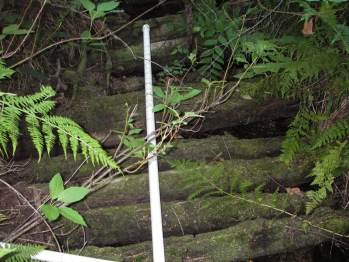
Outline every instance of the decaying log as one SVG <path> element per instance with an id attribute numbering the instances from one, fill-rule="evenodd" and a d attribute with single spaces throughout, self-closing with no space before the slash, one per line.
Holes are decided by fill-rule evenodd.
<path id="1" fill-rule="evenodd" d="M 169 162 L 188 160 L 194 162 L 200 162 L 204 161 L 207 163 L 214 161 L 221 161 L 239 158 L 248 159 L 254 159 L 266 157 L 273 157 L 280 153 L 282 137 L 270 138 L 248 139 L 238 139 L 227 134 L 224 136 L 215 136 L 205 139 L 174 139 L 172 142 L 173 147 L 167 150 L 165 155 L 160 155 L 158 159 L 159 168 L 161 171 L 171 169 Z M 34 159 L 30 161 L 19 161 L 15 163 L 18 165 L 26 165 L 16 171 L 16 176 L 22 181 L 30 181 L 38 183 L 44 183 L 49 181 L 56 173 L 60 173 L 66 181 L 79 166 L 84 160 L 84 156 L 78 153 L 75 161 L 73 155 L 69 154 L 67 159 L 62 155 L 55 157 L 49 157 L 45 154 L 39 163 Z M 100 166 L 93 166 L 91 162 L 88 162 L 79 170 L 74 179 L 78 179 L 91 176 Z M 121 167 L 127 167 L 136 162 L 137 158 L 132 157 L 123 163 L 122 162 Z M 146 171 L 147 166 L 146 164 L 138 171 Z M 114 150 L 109 150 L 110 155 L 114 154 Z"/>
<path id="2" fill-rule="evenodd" d="M 281 253 L 292 252 L 308 246 L 313 246 L 319 243 L 333 239 L 333 235 L 318 229 L 309 225 L 304 229 L 304 221 L 308 221 L 314 225 L 320 226 L 330 230 L 334 230 L 339 233 L 346 234 L 349 228 L 349 222 L 346 212 L 333 210 L 328 208 L 318 208 L 311 218 L 303 216 L 272 219 L 259 218 L 254 220 L 247 220 L 225 229 L 213 232 L 195 235 L 187 235 L 179 237 L 172 237 L 165 239 L 165 249 L 166 261 L 181 261 L 230 262 L 234 261 L 238 262 L 263 256 Z M 81 255 L 109 259 L 115 261 L 152 261 L 152 247 L 150 241 L 139 244 L 130 245 L 122 247 L 110 247 L 100 248 L 91 246 L 85 247 Z M 74 252 L 79 253 L 80 249 Z"/>
<path id="3" fill-rule="evenodd" d="M 91 135 L 101 142 L 111 130 L 116 130 L 120 131 L 124 129 L 125 122 L 126 108 L 125 103 L 132 107 L 138 104 L 138 109 L 134 119 L 134 124 L 135 128 L 145 129 L 144 91 L 107 97 L 99 97 L 92 99 L 73 102 L 68 110 L 62 108 L 57 114 L 69 117 L 80 125 Z M 193 130 L 203 132 L 223 128 L 227 128 L 245 124 L 252 121 L 265 121 L 282 117 L 294 116 L 298 110 L 298 106 L 291 102 L 270 99 L 264 102 L 258 102 L 241 98 L 239 94 L 235 94 L 226 103 L 216 106 L 211 112 L 204 114 L 205 118 L 203 122 L 196 125 Z M 195 111 L 203 97 L 203 93 L 188 102 L 184 101 L 179 108 L 182 112 Z M 114 133 L 102 144 L 106 147 L 115 146 L 119 141 L 118 134 Z M 202 84 L 193 84 L 192 87 L 203 90 L 207 87 Z M 157 113 L 156 120 L 161 121 L 162 115 Z M 228 83 L 227 88 L 231 87 L 235 83 Z M 155 101 L 157 104 L 162 102 Z M 190 128 L 190 126 L 183 128 Z"/>

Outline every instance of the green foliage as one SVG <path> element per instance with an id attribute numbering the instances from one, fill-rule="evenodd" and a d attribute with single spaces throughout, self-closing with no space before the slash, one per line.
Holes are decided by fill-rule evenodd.
<path id="1" fill-rule="evenodd" d="M 10 244 L 5 244 L 4 248 L 0 247 L 0 255 L 1 261 L 6 262 L 13 262 L 28 261 L 32 261 L 30 256 L 34 256 L 41 252 L 46 247 L 34 245 Z"/>
<path id="2" fill-rule="evenodd" d="M 315 178 L 311 185 L 315 185 L 320 188 L 316 191 L 309 191 L 305 193 L 311 201 L 306 203 L 306 209 L 307 215 L 324 200 L 327 196 L 327 191 L 333 193 L 332 185 L 335 178 L 342 174 L 338 169 L 339 169 L 342 163 L 342 157 L 344 148 L 347 144 L 347 140 L 342 143 L 337 141 L 338 146 L 331 147 L 328 151 L 320 160 L 316 165 L 308 176 L 314 176 Z"/>
<path id="3" fill-rule="evenodd" d="M 234 167 L 226 169 L 222 163 L 215 164 L 209 167 L 203 161 L 197 168 L 192 162 L 184 161 L 175 161 L 171 162 L 171 166 L 186 170 L 190 169 L 189 171 L 182 174 L 186 177 L 181 181 L 185 184 L 184 189 L 193 189 L 194 191 L 188 197 L 188 199 L 212 197 L 213 196 L 220 196 L 205 204 L 201 209 L 207 208 L 217 203 L 223 199 L 222 196 L 229 196 L 245 202 L 260 204 L 262 203 L 262 191 L 265 185 L 264 183 L 254 188 L 254 199 L 250 199 L 248 193 L 249 189 L 253 184 L 251 181 L 242 179 L 241 173 L 238 173 L 231 177 Z M 277 197 L 277 193 L 272 194 L 272 203 L 275 204 Z M 269 207 L 273 209 L 273 206 Z M 235 193 L 236 191 L 240 194 Z"/>
<path id="4" fill-rule="evenodd" d="M 51 180 L 49 186 L 51 199 L 64 203 L 68 204 L 80 201 L 88 194 L 89 191 L 90 190 L 82 187 L 72 187 L 65 189 L 64 188 L 63 182 L 62 178 L 60 174 L 56 174 Z M 48 220 L 52 221 L 57 219 L 61 215 L 65 217 L 75 223 L 85 226 L 87 226 L 83 218 L 79 213 L 72 209 L 68 207 L 62 206 L 54 206 L 54 203 L 49 205 L 45 203 L 41 208 L 42 212 L 44 213 Z"/>
<path id="5" fill-rule="evenodd" d="M 57 135 L 53 131 L 57 132 L 59 141 L 61 144 L 66 157 L 68 147 L 71 149 L 75 158 L 77 154 L 79 146 L 85 157 L 90 157 L 92 163 L 101 163 L 112 168 L 119 168 L 111 157 L 107 156 L 105 151 L 101 147 L 97 141 L 84 132 L 80 126 L 73 121 L 67 118 L 56 116 L 51 116 L 47 113 L 55 107 L 55 102 L 48 99 L 55 95 L 54 90 L 50 87 L 42 87 L 40 92 L 33 95 L 23 96 L 16 96 L 9 94 L 0 94 L 0 105 L 3 109 L 0 113 L 0 153 L 3 155 L 8 155 L 7 145 L 10 140 L 12 147 L 12 154 L 15 153 L 18 143 L 18 139 L 20 134 L 19 125 L 22 114 L 27 124 L 27 128 L 34 144 L 39 154 L 39 161 L 43 153 L 45 147 L 49 155 L 55 143 Z"/>
<path id="6" fill-rule="evenodd" d="M 322 115 L 320 112 L 316 114 L 312 111 L 309 112 L 309 110 L 305 108 L 301 108 L 298 112 L 293 121 L 290 125 L 284 140 L 282 144 L 282 153 L 280 159 L 288 165 L 294 158 L 295 154 L 300 154 L 309 152 L 310 148 L 310 144 L 303 142 L 305 137 L 309 141 L 317 139 L 310 134 L 316 133 L 316 127 L 311 127 L 316 123 L 318 123 L 327 119 L 327 117 Z"/>
<path id="7" fill-rule="evenodd" d="M 215 79 L 221 78 L 221 73 L 222 71 L 231 67 L 231 62 L 230 60 L 226 66 L 225 62 L 225 54 L 228 51 L 235 53 L 236 47 L 239 41 L 238 41 L 242 31 L 241 25 L 243 20 L 237 16 L 240 14 L 238 8 L 233 14 L 233 19 L 227 13 L 229 2 L 224 3 L 219 9 L 211 1 L 211 4 L 198 5 L 199 10 L 194 19 L 194 32 L 200 33 L 201 38 L 208 39 L 203 43 L 204 49 L 200 56 L 199 63 L 201 65 L 198 70 L 202 73 L 204 77 Z"/>
<path id="8" fill-rule="evenodd" d="M 173 126 L 174 125 L 186 124 L 188 119 L 195 117 L 203 117 L 192 112 L 185 112 L 184 115 L 177 108 L 180 103 L 187 100 L 191 99 L 201 93 L 201 91 L 197 89 L 191 87 L 171 86 L 167 86 L 167 90 L 163 91 L 161 87 L 153 86 L 154 97 L 162 101 L 162 103 L 154 106 L 153 111 L 155 113 L 163 110 L 163 113 L 166 114 L 167 112 L 173 117 L 175 117 L 175 120 L 171 122 Z"/>
<path id="9" fill-rule="evenodd" d="M 106 12 L 109 12 L 119 6 L 120 2 L 113 2 L 115 1 L 105 2 L 97 5 L 97 9 L 95 4 L 88 0 L 79 0 L 80 2 L 84 7 L 84 8 L 88 10 L 92 21 L 95 19 L 103 17 L 106 15 Z"/>

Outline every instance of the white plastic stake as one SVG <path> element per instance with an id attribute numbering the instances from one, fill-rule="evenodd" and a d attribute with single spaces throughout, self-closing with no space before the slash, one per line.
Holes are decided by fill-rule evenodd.
<path id="1" fill-rule="evenodd" d="M 150 199 L 151 215 L 152 241 L 153 251 L 153 262 L 165 262 L 163 237 L 162 218 L 161 214 L 160 191 L 159 187 L 158 166 L 157 156 L 154 156 L 148 161 L 149 177 Z M 149 33 L 150 29 L 149 25 L 143 25 L 144 62 L 145 87 L 146 117 L 146 121 L 148 141 L 156 147 L 156 140 L 153 134 L 155 130 L 155 117 L 153 111 L 154 104 L 153 100 L 152 79 L 150 44 L 150 38 Z"/>

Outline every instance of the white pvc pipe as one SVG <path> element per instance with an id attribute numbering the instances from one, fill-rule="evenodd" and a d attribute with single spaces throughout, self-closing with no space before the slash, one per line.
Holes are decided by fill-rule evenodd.
<path id="1" fill-rule="evenodd" d="M 153 262 L 165 262 L 163 237 L 162 218 L 161 214 L 160 191 L 159 187 L 158 166 L 157 156 L 153 156 L 148 162 L 149 176 L 150 200 L 151 214 L 152 242 L 153 250 Z M 146 114 L 146 122 L 148 141 L 156 147 L 156 141 L 153 134 L 155 130 L 155 119 L 153 111 L 154 104 L 153 100 L 152 79 L 151 59 L 150 46 L 149 25 L 143 25 L 144 59 L 145 90 Z"/>
<path id="2" fill-rule="evenodd" d="M 52 262 L 114 262 L 110 260 L 105 260 L 87 257 L 69 254 L 51 251 L 45 250 L 44 250 L 34 256 L 31 256 L 32 259 L 43 261 Z M 9 247 L 9 245 L 5 243 L 0 242 L 0 246 L 4 248 Z"/>

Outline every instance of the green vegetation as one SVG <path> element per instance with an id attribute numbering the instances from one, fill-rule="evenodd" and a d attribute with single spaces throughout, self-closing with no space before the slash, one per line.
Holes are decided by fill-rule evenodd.
<path id="1" fill-rule="evenodd" d="M 142 138 L 134 137 L 143 131 L 133 126 L 134 111 L 127 104 L 124 130 L 117 132 L 121 141 L 113 157 L 107 155 L 96 140 L 84 132 L 80 126 L 67 118 L 52 116 L 51 111 L 56 105 L 52 98 L 57 94 L 52 87 L 44 86 L 35 92 L 16 90 L 12 87 L 0 92 L 0 155 L 10 156 L 15 153 L 21 133 L 19 125 L 23 118 L 40 159 L 44 152 L 50 153 L 55 144 L 60 143 L 66 156 L 70 150 L 75 158 L 79 149 L 89 161 L 105 166 L 80 187 L 64 188 L 63 181 L 59 174 L 51 179 L 50 188 L 51 205 L 45 204 L 38 213 L 53 221 L 62 215 L 80 225 L 87 226 L 80 214 L 65 205 L 83 199 L 90 191 L 96 190 L 115 177 L 123 173 L 118 164 L 135 154 L 138 160 L 128 172 L 137 171 L 147 160 L 150 152 L 164 153 L 170 145 L 166 139 L 172 140 L 179 128 L 216 106 L 225 102 L 242 82 L 245 86 L 239 90 L 242 96 L 263 99 L 275 97 L 299 102 L 299 110 L 292 122 L 283 142 L 280 159 L 287 165 L 302 157 L 312 168 L 308 176 L 313 178 L 314 189 L 305 193 L 310 200 L 306 205 L 306 213 L 310 214 L 330 193 L 334 193 L 334 183 L 348 174 L 349 166 L 348 124 L 349 50 L 348 3 L 344 0 L 320 1 L 253 1 L 243 6 L 235 6 L 233 1 L 225 1 L 219 7 L 214 0 L 205 0 L 198 3 L 194 1 L 184 1 L 186 5 L 191 5 L 192 13 L 186 13 L 189 24 L 178 28 L 199 39 L 193 48 L 177 47 L 172 54 L 185 54 L 185 60 L 175 60 L 172 65 L 166 66 L 160 76 L 180 76 L 182 81 L 190 71 L 198 70 L 204 77 L 202 81 L 207 87 L 200 105 L 192 112 L 180 112 L 177 107 L 183 102 L 197 96 L 202 92 L 192 88 L 165 83 L 165 88 L 154 87 L 155 97 L 161 101 L 152 111 L 162 113 L 161 128 L 155 133 L 160 142 L 156 149 L 152 147 Z M 23 14 L 4 13 L 4 25 L 0 38 L 1 44 L 0 79 L 16 79 L 20 87 L 27 76 L 43 80 L 43 69 L 33 69 L 28 62 L 38 64 L 42 68 L 50 68 L 47 57 L 54 56 L 54 47 L 60 47 L 64 51 L 67 65 L 75 66 L 80 77 L 85 69 L 91 51 L 95 51 L 105 59 L 106 69 L 110 69 L 113 62 L 109 55 L 105 39 L 112 38 L 119 29 L 112 32 L 105 25 L 106 16 L 118 10 L 119 2 L 110 1 L 97 4 L 93 1 L 80 0 L 68 5 L 65 1 L 62 5 L 65 11 L 55 13 L 54 24 L 47 22 L 49 30 L 37 22 L 49 1 L 42 1 L 34 20 L 26 17 L 30 4 Z M 271 203 L 265 204 L 262 196 L 263 184 L 254 188 L 253 198 L 247 193 L 252 181 L 242 181 L 238 173 L 232 181 L 227 181 L 219 165 L 205 171 L 202 164 L 186 179 L 187 187 L 200 186 L 199 190 L 193 192 L 189 198 L 227 195 L 239 200 L 276 210 L 284 214 L 293 215 L 284 209 L 284 202 L 280 208 L 274 205 L 278 190 L 273 193 Z M 0 255 L 14 254 L 19 247 L 11 247 L 6 250 L 2 249 Z M 195 165 L 185 161 L 181 163 L 171 163 L 176 167 L 186 168 Z M 78 92 L 78 81 L 73 83 L 73 99 Z M 69 18 L 74 28 L 61 26 Z M 74 19 L 74 14 L 80 14 L 85 20 Z M 234 86 L 227 86 L 227 80 L 235 80 Z M 27 39 L 31 40 L 31 47 L 24 46 Z M 22 49 L 26 49 L 19 58 L 15 56 Z M 60 73 L 60 63 L 58 63 L 55 75 Z M 4 2 L 0 2 L 0 12 L 4 9 Z M 4 64 L 13 59 L 9 68 Z M 32 220 L 32 227 L 36 226 L 37 220 Z M 310 223 L 305 220 L 304 229 Z M 233 193 L 238 188 L 240 195 Z M 204 209 L 216 202 L 210 202 Z M 17 230 L 23 232 L 31 228 Z M 14 69 L 21 73 L 16 75 Z M 11 239 L 18 237 L 17 233 Z"/>

